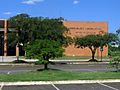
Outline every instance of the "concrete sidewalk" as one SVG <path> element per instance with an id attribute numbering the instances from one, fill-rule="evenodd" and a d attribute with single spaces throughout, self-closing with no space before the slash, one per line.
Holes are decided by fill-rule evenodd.
<path id="1" fill-rule="evenodd" d="M 18 59 L 17 58 L 16 56 L 0 56 L 0 63 L 7 63 L 11 62 Z M 55 62 L 56 63 L 60 62 L 63 63 L 61 62 L 65 63 L 68 62 L 66 63 L 75 62 L 88 62 L 88 60 L 86 59 L 80 60 L 82 59 L 78 60 L 50 60 L 51 62 Z M 36 59 L 28 59 L 20 58 L 20 60 L 23 60 L 29 62 L 34 62 L 39 60 Z M 109 62 L 109 60 L 104 60 L 104 59 L 101 61 L 105 62 Z M 98 61 L 100 61 L 99 59 Z"/>
<path id="2" fill-rule="evenodd" d="M 17 60 L 17 57 L 15 56 L 0 56 L 0 63 L 7 63 L 11 62 L 15 60 Z M 36 59 L 30 59 L 18 58 L 21 60 L 23 60 L 29 62 L 34 62 L 38 60 Z"/>

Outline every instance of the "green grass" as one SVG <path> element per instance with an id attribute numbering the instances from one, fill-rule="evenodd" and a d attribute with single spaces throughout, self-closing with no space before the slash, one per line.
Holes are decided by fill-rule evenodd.
<path id="1" fill-rule="evenodd" d="M 71 72 L 58 70 L 48 69 L 50 70 L 36 71 L 26 72 L 22 73 L 10 74 L 0 74 L 0 82 L 6 82 L 21 81 L 50 81 L 65 80 L 95 80 L 110 79 L 120 79 L 120 72 L 78 72 L 80 73 L 76 72 Z"/>
<path id="2" fill-rule="evenodd" d="M 61 57 L 53 59 L 51 60 L 78 60 L 89 59 L 87 60 L 91 59 L 91 56 L 64 56 L 62 57 Z M 97 60 L 102 58 L 100 57 L 102 56 L 95 56 L 95 60 L 96 58 Z M 109 59 L 109 57 L 107 56 L 103 56 L 102 59 Z"/>
<path id="3" fill-rule="evenodd" d="M 64 57 L 55 58 L 50 60 L 86 60 L 87 59 L 88 60 L 92 58 L 91 56 L 62 56 Z M 109 56 L 103 56 L 102 59 L 110 59 Z M 101 60 L 101 56 L 95 56 L 95 59 L 99 60 L 100 58 Z M 20 56 L 21 59 L 26 58 L 25 56 Z"/>

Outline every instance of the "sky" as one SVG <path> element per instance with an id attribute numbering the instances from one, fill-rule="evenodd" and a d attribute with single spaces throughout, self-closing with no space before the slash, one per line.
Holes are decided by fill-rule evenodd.
<path id="1" fill-rule="evenodd" d="M 114 33 L 116 33 L 116 30 L 120 28 L 120 0 L 1 0 L 0 3 L 0 19 L 9 19 L 9 18 L 17 15 L 23 13 L 28 14 L 32 17 L 37 17 L 41 16 L 45 17 L 54 18 L 63 17 L 65 20 L 70 21 L 86 21 L 103 22 L 108 22 L 108 31 Z"/>

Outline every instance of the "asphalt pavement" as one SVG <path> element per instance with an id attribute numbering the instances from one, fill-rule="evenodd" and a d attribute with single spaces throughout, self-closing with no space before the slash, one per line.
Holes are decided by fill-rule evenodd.
<path id="1" fill-rule="evenodd" d="M 89 84 L 58 84 L 44 85 L 25 85 L 19 86 L 21 85 L 15 86 L 2 86 L 2 90 L 120 90 L 120 83 L 91 83 Z"/>
<path id="2" fill-rule="evenodd" d="M 79 72 L 104 72 L 113 71 L 116 69 L 111 68 L 107 68 L 108 64 L 54 64 L 56 65 L 49 64 L 48 66 L 49 68 L 58 69 L 66 71 Z M 25 72 L 30 71 L 35 71 L 39 69 L 43 69 L 43 65 L 0 65 L 0 73 L 4 74 L 17 73 Z"/>

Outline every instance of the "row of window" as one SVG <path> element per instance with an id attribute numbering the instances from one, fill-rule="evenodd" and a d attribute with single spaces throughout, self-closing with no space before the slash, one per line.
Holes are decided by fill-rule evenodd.
<path id="1" fill-rule="evenodd" d="M 103 30 L 100 28 L 89 28 L 77 27 L 70 27 L 67 29 L 73 29 L 86 30 Z"/>
<path id="2" fill-rule="evenodd" d="M 96 32 L 74 32 L 76 33 L 80 33 L 80 34 L 84 33 L 89 34 L 96 34 Z"/>

